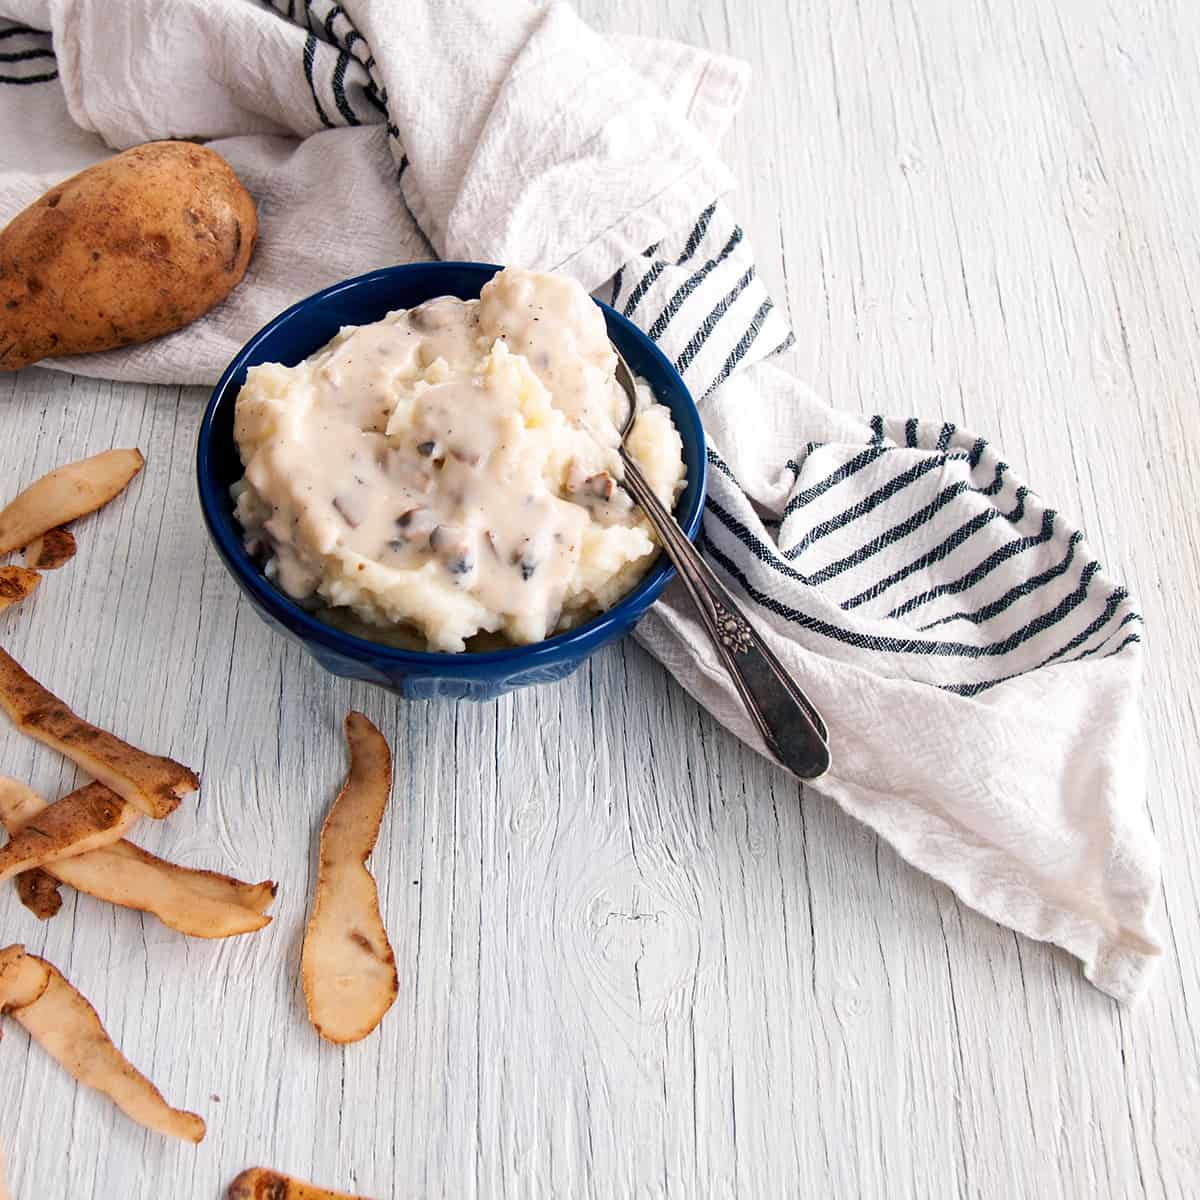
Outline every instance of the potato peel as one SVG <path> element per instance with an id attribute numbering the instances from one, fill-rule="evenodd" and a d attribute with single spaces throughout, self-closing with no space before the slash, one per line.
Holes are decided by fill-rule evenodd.
<path id="1" fill-rule="evenodd" d="M 221 938 L 262 929 L 272 920 L 265 913 L 277 890 L 273 881 L 249 884 L 215 872 L 183 867 L 160 858 L 123 839 L 83 855 L 51 862 L 42 869 L 45 875 L 105 901 L 152 914 L 169 927 L 187 935 L 205 938 Z M 0 777 L 0 821 L 12 835 L 47 808 L 47 802 L 21 782 Z"/>
<path id="2" fill-rule="evenodd" d="M 228 1200 L 366 1200 L 362 1197 L 326 1189 L 263 1168 L 250 1168 L 240 1173 L 229 1186 L 226 1195 Z"/>
<path id="3" fill-rule="evenodd" d="M 27 567 L 15 566 L 0 566 L 0 611 L 19 603 L 32 593 L 40 581 L 40 573 Z"/>
<path id="4" fill-rule="evenodd" d="M 49 983 L 49 973 L 35 957 L 27 954 L 23 945 L 17 944 L 0 949 L 0 1013 L 35 1002 L 45 991 Z"/>
<path id="5" fill-rule="evenodd" d="M 275 885 L 270 880 L 252 885 L 215 872 L 184 867 L 162 859 L 129 842 L 120 841 L 85 856 L 54 862 L 45 869 L 66 884 L 110 903 L 152 914 L 168 927 L 186 935 L 209 939 L 223 938 L 260 930 L 272 922 L 264 910 L 274 897 Z"/>
<path id="6" fill-rule="evenodd" d="M 60 526 L 46 531 L 24 547 L 24 557 L 28 567 L 44 571 L 57 569 L 63 566 L 75 556 L 77 549 L 76 539 L 70 531 Z"/>
<path id="7" fill-rule="evenodd" d="M 28 545 L 41 535 L 100 508 L 119 495 L 144 465 L 143 455 L 136 449 L 113 449 L 58 468 L 41 477 L 18 495 L 0 514 L 0 555 Z"/>
<path id="8" fill-rule="evenodd" d="M 197 774 L 172 759 L 144 752 L 81 719 L 71 709 L 29 675 L 9 654 L 0 648 L 0 705 L 19 730 L 66 755 L 87 773 L 141 809 L 146 815 L 159 819 L 168 815 L 178 806 L 181 796 L 199 787 Z"/>
<path id="9" fill-rule="evenodd" d="M 361 1196 L 323 1188 L 265 1168 L 251 1168 L 240 1173 L 231 1184 L 227 1192 L 227 1200 L 367 1200 Z"/>
<path id="10" fill-rule="evenodd" d="M 321 1037 L 338 1044 L 360 1040 L 376 1028 L 398 995 L 398 977 L 393 953 L 381 917 L 375 881 L 364 864 L 374 847 L 391 788 L 391 753 L 381 733 L 362 713 L 350 712 L 344 723 L 350 754 L 350 769 L 342 788 L 326 816 L 321 832 L 318 877 L 314 906 L 304 940 L 301 967 L 309 1018 Z"/>
<path id="11" fill-rule="evenodd" d="M 78 1081 L 106 1095 L 131 1118 L 146 1128 L 197 1143 L 204 1137 L 205 1123 L 198 1115 L 170 1107 L 156 1087 L 121 1055 L 107 1034 L 94 1008 L 51 964 L 36 956 L 22 953 L 13 974 L 36 980 L 44 972 L 45 984 L 33 1000 L 3 1000 L 5 975 L 0 972 L 0 1007 L 26 1028 L 30 1035 Z"/>
<path id="12" fill-rule="evenodd" d="M 15 886 L 22 905 L 40 920 L 47 920 L 57 915 L 62 905 L 62 897 L 59 891 L 59 881 L 41 868 L 32 868 L 18 874 L 15 879 Z"/>
<path id="13" fill-rule="evenodd" d="M 33 819 L 22 826 L 0 850 L 0 882 L 27 870 L 87 852 L 119 840 L 140 817 L 140 812 L 131 804 L 102 784 L 90 783 L 49 805 Z"/>
<path id="14" fill-rule="evenodd" d="M 218 872 L 204 869 L 182 867 L 155 857 L 128 842 L 118 842 L 114 848 L 121 854 L 138 856 L 143 860 L 150 860 L 166 869 L 186 875 L 188 889 L 196 896 L 231 904 L 264 915 L 276 896 L 278 887 L 275 881 L 270 880 L 248 883 Z"/>

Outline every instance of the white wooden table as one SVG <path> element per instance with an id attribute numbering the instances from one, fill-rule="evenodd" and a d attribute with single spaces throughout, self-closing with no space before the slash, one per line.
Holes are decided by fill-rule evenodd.
<path id="1" fill-rule="evenodd" d="M 0 889 L 0 942 L 21 939 L 59 965 L 94 1002 L 118 1043 L 175 1101 L 205 1114 L 210 1134 L 198 1149 L 145 1133 L 68 1078 L 15 1026 L 0 1045 L 0 1136 L 16 1198 L 217 1197 L 238 1169 L 260 1163 L 377 1197 L 1194 1196 L 1200 1193 L 1200 821 L 1197 812 L 1197 547 L 1200 543 L 1200 10 L 1193 1 L 987 0 L 586 1 L 583 13 L 602 27 L 702 42 L 752 60 L 757 84 L 727 149 L 744 182 L 739 204 L 765 274 L 797 328 L 796 369 L 840 406 L 948 418 L 997 440 L 1016 470 L 1083 524 L 1113 570 L 1133 584 L 1147 621 L 1148 805 L 1165 853 L 1163 970 L 1146 1001 L 1124 1011 L 1087 986 L 1065 955 L 1015 936 L 968 911 L 836 810 L 739 747 L 630 643 L 600 655 L 570 681 L 486 705 L 414 704 L 331 679 L 257 621 L 209 550 L 194 498 L 192 456 L 202 391 L 98 384 L 37 370 L 0 379 L 0 459 L 5 495 L 52 465 L 116 443 L 143 447 L 148 468 L 128 498 L 79 529 L 81 555 L 23 608 L 0 617 L 0 642 L 93 720 L 200 769 L 204 789 L 163 827 L 140 826 L 137 839 L 189 862 L 282 881 L 272 927 L 256 936 L 205 944 L 67 890 L 63 913 L 43 926 Z M 399 781 L 374 864 L 400 969 L 400 999 L 376 1036 L 344 1051 L 320 1044 L 304 1018 L 297 959 L 313 869 L 313 834 L 345 768 L 339 722 L 351 705 L 365 710 L 393 742 Z M 0 727 L 0 768 L 58 796 L 75 783 L 61 759 Z"/>

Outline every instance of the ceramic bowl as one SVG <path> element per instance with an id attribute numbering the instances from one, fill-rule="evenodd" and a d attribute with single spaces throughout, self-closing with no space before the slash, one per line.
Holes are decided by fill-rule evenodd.
<path id="1" fill-rule="evenodd" d="M 267 579 L 260 564 L 244 550 L 241 529 L 234 516 L 230 487 L 243 473 L 233 435 L 235 402 L 249 367 L 270 361 L 294 366 L 327 343 L 343 326 L 374 322 L 391 311 L 447 294 L 473 300 L 499 267 L 463 262 L 430 262 L 386 268 L 333 285 L 292 306 L 254 335 L 233 359 L 212 394 L 200 429 L 197 458 L 199 496 L 205 522 L 221 559 L 259 615 L 278 632 L 302 645 L 325 669 L 338 676 L 368 681 L 413 699 L 443 697 L 489 700 L 516 688 L 559 680 L 577 669 L 589 655 L 629 633 L 675 573 L 662 555 L 634 589 L 612 608 L 580 626 L 539 643 L 479 653 L 452 654 L 401 650 L 342 632 L 303 609 Z M 647 381 L 658 399 L 668 407 L 681 436 L 688 483 L 676 506 L 676 517 L 691 538 L 701 521 L 706 479 L 705 440 L 699 414 L 684 382 L 655 344 L 619 313 L 601 303 L 610 336 L 635 373 Z"/>

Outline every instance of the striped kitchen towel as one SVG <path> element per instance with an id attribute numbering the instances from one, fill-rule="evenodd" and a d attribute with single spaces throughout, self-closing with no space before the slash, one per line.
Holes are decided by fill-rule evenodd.
<path id="1" fill-rule="evenodd" d="M 67 174 L 117 149 L 162 136 L 204 139 L 229 159 L 259 203 L 261 240 L 245 284 L 204 320 L 152 344 L 53 364 L 82 373 L 142 381 L 212 382 L 247 335 L 288 304 L 330 282 L 383 265 L 437 255 L 566 270 L 641 325 L 674 361 L 700 403 L 711 445 L 702 549 L 828 719 L 834 766 L 816 787 L 985 915 L 1078 955 L 1091 981 L 1122 1000 L 1140 993 L 1160 951 L 1150 917 L 1158 887 L 1158 854 L 1144 811 L 1138 695 L 1141 622 L 1124 589 L 1108 577 L 1079 530 L 1025 486 L 986 440 L 948 423 L 848 415 L 821 402 L 773 360 L 793 336 L 755 271 L 753 253 L 725 198 L 733 183 L 714 149 L 748 85 L 743 64 L 678 44 L 598 36 L 561 2 L 540 9 L 517 0 L 457 5 L 415 0 L 399 10 L 378 0 L 175 0 L 0 0 L 0 131 L 0 221 Z M 739 737 L 761 748 L 678 586 L 649 615 L 637 635 L 690 693 Z"/>

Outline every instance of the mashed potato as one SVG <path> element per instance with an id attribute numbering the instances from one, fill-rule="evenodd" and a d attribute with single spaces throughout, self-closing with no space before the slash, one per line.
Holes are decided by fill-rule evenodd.
<path id="1" fill-rule="evenodd" d="M 246 472 L 234 491 L 248 549 L 265 557 L 267 574 L 283 591 L 341 623 L 364 622 L 387 640 L 410 630 L 431 650 L 459 652 L 480 635 L 493 634 L 517 644 L 533 643 L 609 607 L 633 587 L 657 553 L 650 526 L 622 488 L 618 425 L 626 406 L 601 312 L 577 283 L 564 277 L 507 269 L 486 285 L 478 301 L 440 298 L 366 326 L 344 328 L 328 345 L 294 368 L 269 363 L 251 369 L 236 403 L 235 437 Z M 639 413 L 628 447 L 664 503 L 671 508 L 685 482 L 681 441 L 667 410 L 640 387 Z"/>

